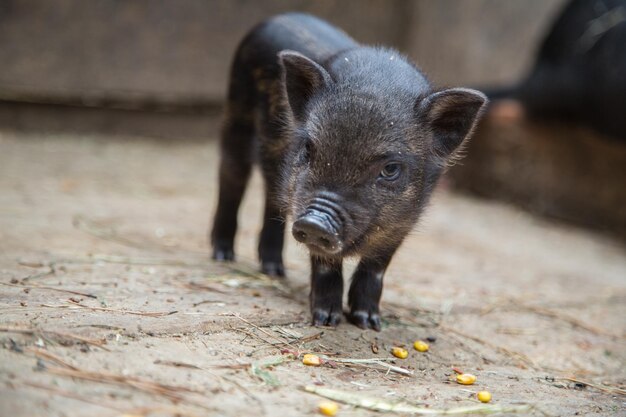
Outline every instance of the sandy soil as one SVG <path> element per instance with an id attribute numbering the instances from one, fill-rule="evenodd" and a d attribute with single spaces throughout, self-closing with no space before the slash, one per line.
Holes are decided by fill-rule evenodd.
<path id="1" fill-rule="evenodd" d="M 433 408 L 448 408 L 479 404 L 473 395 L 480 390 L 490 390 L 494 404 L 506 406 L 526 403 L 538 408 L 529 414 L 604 416 L 626 414 L 626 397 L 618 391 L 626 385 L 626 252 L 624 246 L 600 235 L 535 218 L 506 205 L 467 198 L 440 188 L 424 221 L 398 252 L 388 272 L 382 306 L 386 326 L 381 333 L 360 330 L 343 322 L 337 329 L 315 328 L 308 325 L 306 252 L 289 240 L 287 251 L 288 280 L 276 283 L 256 273 L 255 249 L 261 216 L 261 182 L 255 178 L 246 197 L 237 244 L 240 264 L 226 265 L 209 262 L 205 235 L 215 202 L 216 144 L 193 142 L 166 143 L 131 138 L 25 135 L 0 132 L 0 392 L 0 416 L 226 415 L 315 415 L 321 397 L 301 391 L 308 385 Z M 385 370 L 384 366 L 340 363 L 340 358 L 391 358 L 390 347 L 405 344 L 410 356 L 393 364 L 411 371 L 410 377 Z M 319 352 L 336 359 L 314 369 L 280 352 Z M 464 387 L 453 382 L 455 368 L 477 375 L 476 385 Z M 339 416 L 362 416 L 376 413 L 342 404 Z M 431 339 L 430 351 L 422 354 L 410 348 L 414 339 Z M 282 363 L 266 368 L 262 365 L 278 357 Z M 594 385 L 573 382 L 563 378 L 571 377 Z"/>

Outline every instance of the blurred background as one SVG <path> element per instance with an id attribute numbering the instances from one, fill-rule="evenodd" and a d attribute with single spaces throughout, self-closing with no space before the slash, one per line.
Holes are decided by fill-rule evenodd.
<path id="1" fill-rule="evenodd" d="M 393 400 L 404 398 L 429 410 L 478 404 L 472 392 L 453 382 L 453 368 L 479 377 L 473 389 L 490 389 L 495 407 L 531 405 L 533 415 L 604 417 L 624 414 L 626 381 L 626 0 L 0 0 L 0 416 L 229 416 L 318 415 L 318 400 L 298 387 L 321 384 L 345 392 Z M 207 233 L 217 201 L 218 139 L 231 59 L 240 40 L 257 22 L 277 13 L 296 10 L 313 13 L 342 28 L 360 42 L 394 46 L 415 60 L 438 86 L 479 87 L 492 101 L 461 159 L 441 181 L 428 208 L 387 269 L 381 311 L 386 325 L 375 335 L 343 322 L 336 330 L 309 327 L 309 253 L 293 239 L 286 239 L 284 257 L 288 280 L 271 280 L 258 272 L 257 247 L 263 211 L 263 181 L 254 173 L 239 212 L 235 263 L 211 262 Z M 344 358 L 385 358 L 390 348 L 419 339 L 432 343 L 429 353 L 414 352 L 400 365 L 416 372 L 411 379 L 375 368 L 326 366 L 310 370 L 298 361 L 275 362 L 279 352 L 324 352 Z M 370 412 L 344 407 L 337 416 L 365 416 Z M 346 279 L 357 262 L 350 258 L 344 268 Z"/>
<path id="2" fill-rule="evenodd" d="M 46 2 L 31 0 L 5 0 L 0 3 L 0 98 L 7 102 L 60 104 L 102 108 L 186 110 L 222 106 L 230 63 L 237 44 L 253 25 L 274 14 L 296 10 L 309 12 L 332 22 L 363 43 L 389 45 L 398 48 L 416 61 L 435 82 L 454 85 L 504 85 L 517 81 L 528 71 L 538 44 L 555 15 L 564 4 L 563 0 L 530 0 L 525 2 L 488 0 L 465 2 L 446 0 L 437 2 L 401 0 L 286 1 L 220 0 L 95 1 L 65 0 Z M 212 131 L 198 131 L 199 136 L 208 136 Z"/>
<path id="3" fill-rule="evenodd" d="M 581 115 L 569 114 L 561 118 L 558 110 L 536 107 L 535 116 L 557 114 L 538 121 L 524 105 L 524 98 L 529 107 L 561 97 L 556 107 L 577 101 L 557 90 L 551 97 L 515 94 L 515 88 L 536 69 L 540 50 L 558 19 L 569 8 L 578 8 L 552 41 L 552 56 L 589 35 L 593 46 L 608 32 L 616 33 L 593 79 L 583 78 L 562 87 L 567 92 L 606 78 L 605 71 L 625 69 L 624 1 L 592 1 L 539 0 L 513 1 L 489 0 L 458 1 L 396 0 L 287 1 L 281 0 L 166 0 L 100 1 L 62 0 L 47 2 L 32 0 L 2 0 L 0 6 L 0 125 L 5 129 L 48 132 L 66 131 L 134 135 L 174 140 L 216 140 L 230 62 L 238 42 L 254 24 L 274 14 L 292 10 L 307 11 L 333 22 L 361 42 L 394 46 L 413 58 L 438 85 L 479 87 L 493 95 L 493 106 L 468 150 L 465 161 L 451 171 L 449 184 L 467 192 L 509 201 L 533 211 L 602 230 L 618 237 L 626 238 L 625 156 L 623 131 L 601 132 L 605 122 L 585 123 L 586 108 L 599 106 L 580 104 Z M 626 87 L 622 70 L 620 84 L 611 83 L 599 98 L 600 104 L 611 102 L 607 95 Z M 560 73 L 543 79 L 535 90 L 547 91 L 565 77 Z M 626 114 L 624 91 L 609 107 L 617 114 Z M 578 72 L 586 63 L 563 64 Z"/>

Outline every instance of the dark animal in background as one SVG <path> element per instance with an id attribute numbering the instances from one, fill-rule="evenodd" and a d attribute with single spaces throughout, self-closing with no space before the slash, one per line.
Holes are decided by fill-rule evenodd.
<path id="1" fill-rule="evenodd" d="M 384 273 L 394 253 L 419 218 L 437 181 L 451 158 L 471 133 L 486 102 L 485 96 L 477 91 L 462 88 L 435 90 L 414 64 L 392 49 L 361 46 L 339 29 L 312 16 L 294 13 L 276 16 L 255 27 L 240 44 L 233 63 L 222 140 L 222 157 L 219 173 L 219 200 L 211 236 L 215 260 L 233 260 L 238 208 L 254 161 L 260 164 L 266 187 L 264 222 L 258 248 L 263 272 L 276 276 L 284 276 L 282 253 L 286 214 L 293 217 L 292 235 L 309 248 L 312 268 L 310 300 L 313 324 L 336 326 L 341 319 L 343 290 L 342 261 L 345 256 L 360 256 L 360 262 L 353 276 L 348 297 L 350 320 L 359 327 L 380 330 L 379 302 L 382 290 Z"/>
<path id="2" fill-rule="evenodd" d="M 575 0 L 567 3 L 547 34 L 539 50 L 535 64 L 528 77 L 518 85 L 488 94 L 492 98 L 513 98 L 519 100 L 528 114 L 535 119 L 555 120 L 584 125 L 617 139 L 626 140 L 626 0 Z"/>

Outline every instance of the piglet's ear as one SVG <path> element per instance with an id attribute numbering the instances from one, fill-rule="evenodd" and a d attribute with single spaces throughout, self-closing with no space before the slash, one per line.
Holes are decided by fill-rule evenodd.
<path id="1" fill-rule="evenodd" d="M 437 155 L 447 158 L 470 136 L 488 100 L 484 94 L 476 90 L 461 88 L 453 88 L 434 93 L 421 100 L 417 105 L 419 115 L 432 130 L 434 138 L 434 150 Z"/>
<path id="2" fill-rule="evenodd" d="M 307 104 L 313 95 L 331 82 L 331 77 L 325 69 L 310 59 L 297 52 L 285 50 L 279 53 L 279 60 L 283 70 L 283 80 L 286 91 L 288 101 L 296 121 L 303 122 L 306 118 L 305 112 Z"/>

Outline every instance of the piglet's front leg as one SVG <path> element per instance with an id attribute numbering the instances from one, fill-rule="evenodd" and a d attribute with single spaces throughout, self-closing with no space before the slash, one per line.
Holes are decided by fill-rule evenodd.
<path id="1" fill-rule="evenodd" d="M 312 255 L 311 260 L 312 271 L 311 276 L 311 285 L 310 302 L 313 325 L 330 326 L 337 326 L 341 320 L 342 314 L 343 281 L 342 272 L 342 261 L 339 259 L 322 259 Z"/>
<path id="2" fill-rule="evenodd" d="M 349 318 L 352 323 L 363 329 L 371 328 L 377 331 L 381 331 L 381 319 L 379 309 L 379 304 L 382 293 L 384 274 L 393 254 L 371 258 L 362 258 L 353 276 L 348 296 L 348 301 L 350 309 Z"/>

